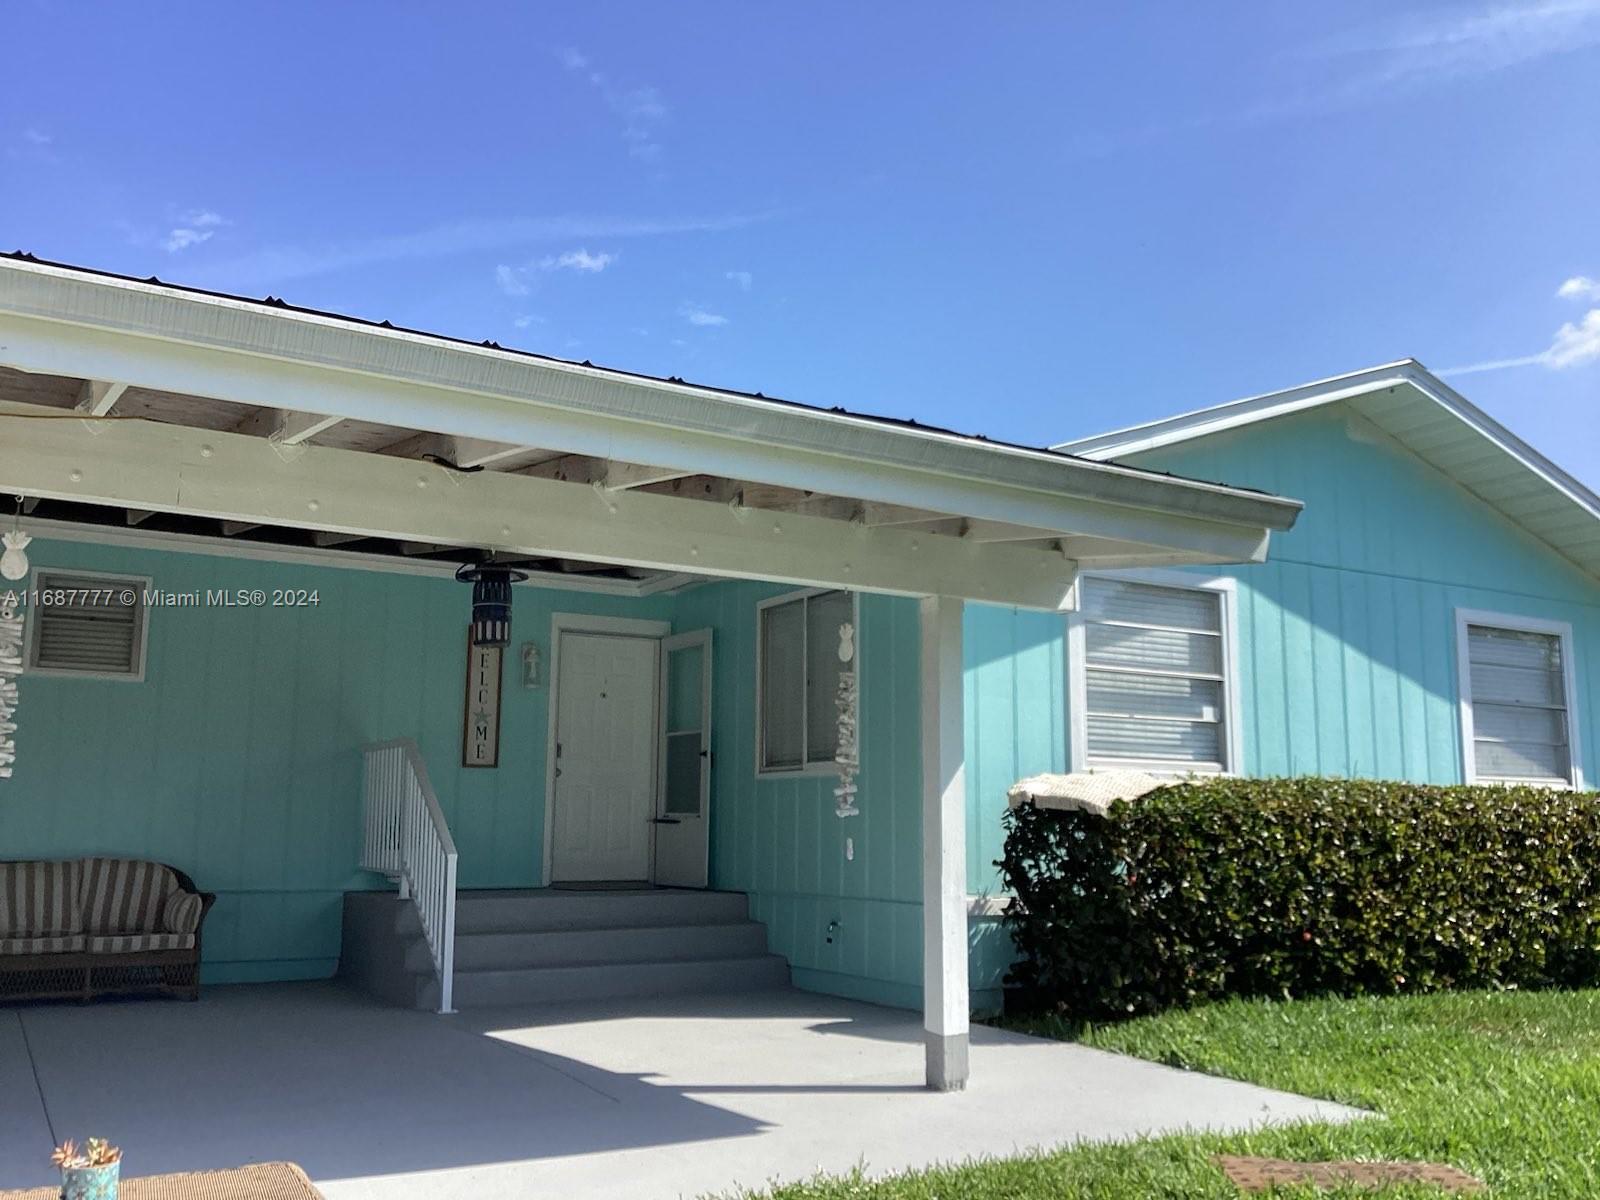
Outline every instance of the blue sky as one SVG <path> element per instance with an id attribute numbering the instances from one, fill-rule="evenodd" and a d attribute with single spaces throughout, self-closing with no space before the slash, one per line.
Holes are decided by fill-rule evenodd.
<path id="1" fill-rule="evenodd" d="M 11 0 L 0 19 L 11 53 L 0 93 L 0 244 L 72 262 L 323 307 L 594 362 L 1044 444 L 1411 355 L 1451 377 L 1466 394 L 1597 489 L 1600 482 L 1600 0 L 1545 0 L 1527 4 L 759 5 L 106 4 Z"/>

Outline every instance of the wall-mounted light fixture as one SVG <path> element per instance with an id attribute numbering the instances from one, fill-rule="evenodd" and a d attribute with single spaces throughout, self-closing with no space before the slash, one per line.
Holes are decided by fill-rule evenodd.
<path id="1" fill-rule="evenodd" d="M 543 684 L 542 665 L 542 653 L 538 644 L 530 641 L 522 644 L 521 657 L 523 673 L 523 684 L 525 688 L 537 688 Z"/>

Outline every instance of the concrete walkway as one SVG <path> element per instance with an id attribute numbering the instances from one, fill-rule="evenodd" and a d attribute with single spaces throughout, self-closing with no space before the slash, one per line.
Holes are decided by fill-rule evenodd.
<path id="1" fill-rule="evenodd" d="M 126 1173 L 137 1175 L 287 1158 L 300 1164 L 331 1200 L 477 1197 L 495 1195 L 673 1198 L 863 1167 L 873 1173 L 1076 1141 L 1185 1129 L 1234 1129 L 1274 1122 L 1347 1119 L 1354 1110 L 1083 1048 L 986 1029 L 973 1031 L 972 1087 L 958 1095 L 923 1091 L 921 1036 L 916 1015 L 797 992 L 498 1010 L 441 1017 L 380 1007 L 334 984 L 213 988 L 197 1003 L 138 1001 L 0 1009 L 0 1189 L 53 1182 L 48 1157 L 52 1137 L 105 1135 L 126 1148 Z"/>

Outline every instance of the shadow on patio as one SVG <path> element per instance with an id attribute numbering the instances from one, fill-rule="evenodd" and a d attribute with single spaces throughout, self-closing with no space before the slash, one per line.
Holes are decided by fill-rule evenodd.
<path id="1" fill-rule="evenodd" d="M 377 1175 L 747 1135 L 762 1124 L 633 1075 L 608 1072 L 497 1037 L 482 1037 L 462 1015 L 446 1018 L 376 1006 L 364 996 L 330 985 L 212 988 L 198 1005 L 141 1001 L 20 1007 L 0 1013 L 6 1128 L 0 1139 L 0 1188 L 52 1183 L 49 1138 L 105 1133 L 127 1148 L 130 1173 L 147 1174 L 279 1159 L 296 1161 L 315 1179 Z M 620 1107 L 648 1119 L 615 1120 Z"/>
<path id="2" fill-rule="evenodd" d="M 383 1007 L 335 983 L 212 988 L 198 1004 L 138 1001 L 0 1009 L 0 1188 L 49 1184 L 51 1137 L 105 1135 L 125 1147 L 131 1176 L 280 1159 L 298 1162 L 331 1200 L 448 1200 L 492 1194 L 678 1198 L 863 1165 L 877 1172 L 1085 1139 L 1117 1138 L 1178 1128 L 1232 1128 L 1293 1119 L 1343 1119 L 1351 1110 L 1086 1049 L 979 1027 L 973 1031 L 973 1082 L 966 1093 L 938 1095 L 925 1091 L 918 1015 L 789 990 L 484 1010 L 444 1017 Z"/>

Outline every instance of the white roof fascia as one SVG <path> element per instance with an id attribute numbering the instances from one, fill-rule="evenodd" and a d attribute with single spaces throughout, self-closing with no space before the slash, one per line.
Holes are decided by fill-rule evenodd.
<path id="1" fill-rule="evenodd" d="M 1276 392 L 1252 397 L 1150 423 L 1059 444 L 1055 450 L 1101 461 L 1129 456 L 1312 408 L 1403 385 L 1416 389 L 1599 520 L 1600 496 L 1484 412 L 1415 360 L 1408 359 Z"/>
<path id="2" fill-rule="evenodd" d="M 1107 461 L 1190 440 L 1359 395 L 1407 381 L 1404 371 L 1410 359 L 1266 394 L 1259 395 L 1054 445 L 1053 450 L 1099 461 Z"/>
<path id="3" fill-rule="evenodd" d="M 70 374 L 100 362 L 96 377 L 127 378 L 132 384 L 270 405 L 285 377 L 251 379 L 248 362 L 290 364 L 312 394 L 296 395 L 296 408 L 441 432 L 511 441 L 512 425 L 537 425 L 566 435 L 565 449 L 633 461 L 662 462 L 665 447 L 682 451 L 676 464 L 775 483 L 780 475 L 815 490 L 894 502 L 897 493 L 921 489 L 924 501 L 943 495 L 956 513 L 1034 523 L 1045 508 L 1078 499 L 1189 519 L 1278 530 L 1290 527 L 1302 506 L 1281 497 L 855 416 L 647 378 L 333 317 L 39 263 L 0 259 L 0 337 L 21 369 Z M 196 351 L 155 371 L 155 355 L 130 338 Z M 77 330 L 70 349 L 42 326 L 66 324 Z M 362 375 L 382 389 L 354 385 Z"/>

